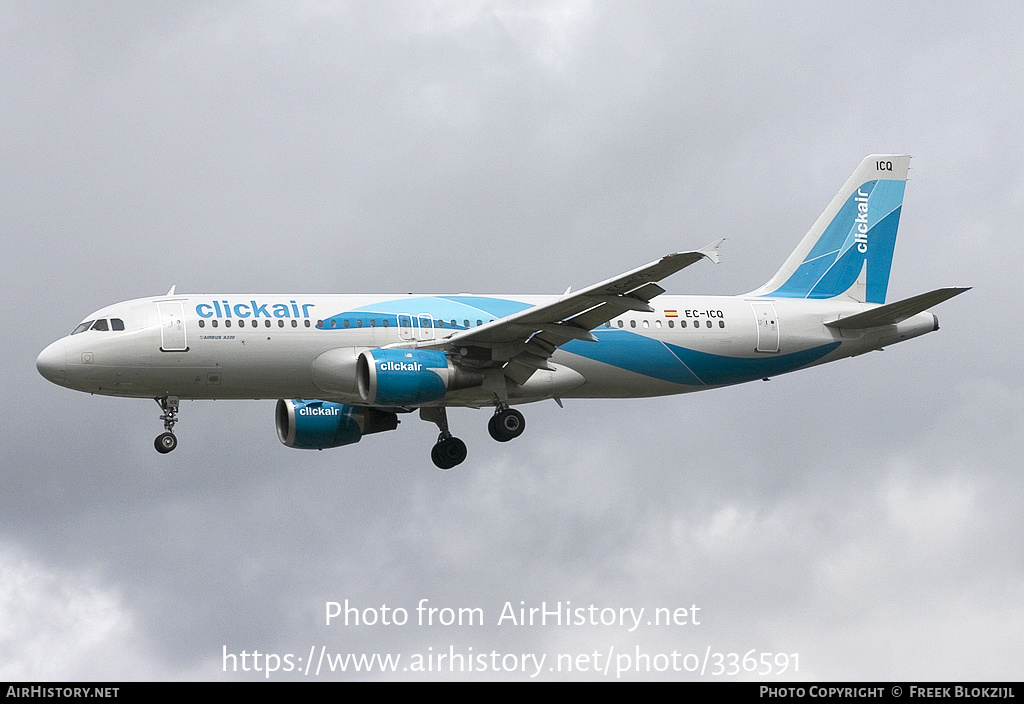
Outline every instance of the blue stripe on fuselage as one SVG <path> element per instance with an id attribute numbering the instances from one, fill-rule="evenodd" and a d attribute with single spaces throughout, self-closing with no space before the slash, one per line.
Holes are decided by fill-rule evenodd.
<path id="1" fill-rule="evenodd" d="M 733 357 L 697 351 L 625 330 L 600 328 L 594 331 L 600 342 L 570 341 L 561 348 L 577 355 L 657 379 L 688 386 L 715 386 L 739 383 L 793 371 L 816 361 L 833 351 L 841 343 L 835 342 L 788 354 L 752 357 Z M 412 326 L 419 326 L 418 314 L 429 312 L 434 320 L 456 321 L 455 329 L 464 329 L 460 322 L 471 318 L 470 325 L 482 315 L 498 319 L 531 307 L 528 303 L 504 299 L 479 296 L 441 296 L 391 299 L 325 318 L 325 327 L 330 327 L 329 321 L 336 321 L 337 329 L 343 329 L 343 321 L 348 320 L 351 326 L 369 327 L 371 321 L 387 319 L 389 326 L 397 325 L 397 313 L 410 314 Z"/>
<path id="2" fill-rule="evenodd" d="M 759 357 L 731 357 L 692 350 L 627 331 L 602 329 L 595 332 L 600 342 L 571 341 L 561 347 L 566 351 L 593 360 L 662 380 L 686 385 L 711 386 L 734 384 L 776 375 L 795 370 L 814 362 L 828 354 L 839 346 L 839 341 L 788 354 Z"/>

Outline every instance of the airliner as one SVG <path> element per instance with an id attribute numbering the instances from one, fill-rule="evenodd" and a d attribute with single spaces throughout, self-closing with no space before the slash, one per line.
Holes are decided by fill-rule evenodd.
<path id="1" fill-rule="evenodd" d="M 89 314 L 69 335 L 47 346 L 36 359 L 39 373 L 54 384 L 94 394 L 157 400 L 165 430 L 154 440 L 157 451 L 168 454 L 178 445 L 174 431 L 181 399 L 277 399 L 275 420 L 278 437 L 286 447 L 321 450 L 360 442 L 362 436 L 397 429 L 400 415 L 415 412 L 439 429 L 430 457 L 437 468 L 450 469 L 466 460 L 467 447 L 449 430 L 448 407 L 494 408 L 487 427 L 495 441 L 507 442 L 524 433 L 525 417 L 515 406 L 548 399 L 650 397 L 707 390 L 776 376 L 872 351 L 937 330 L 939 320 L 926 310 L 965 291 L 966 287 L 941 288 L 895 302 L 885 302 L 910 158 L 906 155 L 868 155 L 771 279 L 757 290 L 738 296 L 667 296 L 659 281 L 705 258 L 717 263 L 720 240 L 696 250 L 676 253 L 578 291 L 546 296 L 460 294 L 456 295 L 176 294 L 173 286 L 166 295 L 118 303 Z"/>

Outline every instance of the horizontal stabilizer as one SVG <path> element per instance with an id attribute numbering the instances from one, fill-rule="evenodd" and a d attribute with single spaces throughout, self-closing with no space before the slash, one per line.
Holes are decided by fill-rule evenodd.
<path id="1" fill-rule="evenodd" d="M 939 289 L 903 300 L 877 307 L 865 312 L 826 322 L 826 326 L 839 329 L 859 329 L 896 324 L 970 289 L 970 287 L 950 287 Z"/>

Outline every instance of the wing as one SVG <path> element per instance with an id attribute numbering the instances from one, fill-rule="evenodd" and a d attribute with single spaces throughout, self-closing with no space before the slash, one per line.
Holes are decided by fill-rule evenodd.
<path id="1" fill-rule="evenodd" d="M 590 331 L 627 311 L 653 312 L 648 302 L 665 291 L 657 282 L 706 257 L 718 263 L 717 249 L 723 240 L 719 240 L 698 250 L 671 254 L 649 264 L 573 293 L 568 292 L 552 303 L 536 306 L 469 330 L 460 331 L 442 340 L 420 343 L 419 347 L 442 348 L 456 353 L 461 364 L 483 368 L 501 367 L 506 377 L 522 385 L 539 369 L 554 370 L 547 361 L 558 347 L 572 340 L 597 341 Z"/>

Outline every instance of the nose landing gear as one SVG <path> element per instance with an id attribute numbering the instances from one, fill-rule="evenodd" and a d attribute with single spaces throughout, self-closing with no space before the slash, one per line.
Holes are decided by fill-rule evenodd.
<path id="1" fill-rule="evenodd" d="M 156 437 L 154 444 L 155 448 L 159 453 L 164 454 L 171 452 L 177 447 L 177 439 L 173 432 L 173 427 L 177 420 L 177 414 L 179 406 L 179 397 L 167 396 L 169 397 L 155 398 L 156 402 L 161 406 L 163 413 L 159 418 L 164 421 L 165 432 Z"/>

